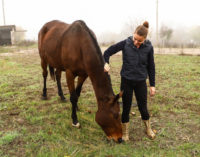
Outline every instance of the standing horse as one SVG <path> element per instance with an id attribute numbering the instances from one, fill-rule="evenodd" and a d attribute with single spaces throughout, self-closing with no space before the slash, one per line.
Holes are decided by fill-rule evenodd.
<path id="1" fill-rule="evenodd" d="M 41 59 L 41 66 L 43 70 L 44 85 L 43 90 L 43 97 L 46 98 L 47 97 L 46 90 L 46 81 L 48 73 L 47 68 L 48 65 L 51 77 L 52 78 L 57 81 L 58 93 L 62 100 L 65 100 L 61 86 L 60 80 L 62 71 L 66 71 L 67 84 L 69 89 L 70 95 L 70 100 L 72 104 L 72 114 L 71 116 L 73 121 L 72 126 L 79 127 L 80 125 L 78 121 L 76 112 L 78 99 L 79 98 L 82 86 L 88 75 L 93 85 L 98 105 L 98 110 L 96 113 L 95 121 L 99 124 L 106 134 L 108 139 L 113 139 L 120 142 L 122 141 L 122 130 L 120 118 L 120 109 L 118 101 L 119 97 L 120 99 L 121 93 L 115 96 L 113 92 L 110 79 L 107 73 L 104 72 L 104 62 L 100 48 L 95 37 L 93 33 L 86 25 L 83 21 L 76 21 L 71 24 L 67 24 L 56 20 L 47 23 L 43 26 L 39 33 L 38 44 L 39 52 Z M 75 88 L 75 79 L 78 75 L 78 82 Z M 54 68 L 56 70 L 54 73 Z"/>

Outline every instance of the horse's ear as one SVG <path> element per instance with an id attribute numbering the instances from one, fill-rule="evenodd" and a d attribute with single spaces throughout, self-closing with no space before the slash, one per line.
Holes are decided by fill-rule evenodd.
<path id="1" fill-rule="evenodd" d="M 116 104 L 114 103 L 120 99 L 118 98 L 121 98 L 123 94 L 123 91 L 119 91 L 121 92 L 115 96 L 113 103 Z"/>

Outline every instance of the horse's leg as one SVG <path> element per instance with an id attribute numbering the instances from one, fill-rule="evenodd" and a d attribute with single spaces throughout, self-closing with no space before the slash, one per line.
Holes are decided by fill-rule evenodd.
<path id="1" fill-rule="evenodd" d="M 80 76 L 79 75 L 77 84 L 76 89 L 76 93 L 79 98 L 82 88 L 82 86 L 87 77 L 87 75 L 83 75 L 85 76 Z M 78 109 L 78 104 L 77 106 L 77 111 Z"/>
<path id="2" fill-rule="evenodd" d="M 44 83 L 43 90 L 42 99 L 45 100 L 47 99 L 47 93 L 46 82 L 48 73 L 47 68 L 47 64 L 42 58 L 41 61 L 41 65 L 43 72 L 43 78 L 44 82 L 42 83 Z"/>
<path id="3" fill-rule="evenodd" d="M 82 86 L 84 82 L 88 76 L 86 75 L 84 76 L 80 76 L 79 75 L 77 84 L 76 89 L 76 93 L 79 98 L 82 88 Z"/>
<path id="4" fill-rule="evenodd" d="M 76 112 L 78 97 L 76 93 L 75 86 L 75 77 L 71 71 L 70 70 L 66 70 L 67 84 L 69 89 L 70 95 L 70 100 L 72 104 L 72 114 L 71 116 L 73 121 L 72 126 L 79 128 L 80 126 L 79 122 L 78 121 Z"/>
<path id="5" fill-rule="evenodd" d="M 56 78 L 58 90 L 58 94 L 60 97 L 62 101 L 66 101 L 65 97 L 64 97 L 61 85 L 61 70 L 57 69 L 56 70 L 55 75 L 56 73 Z"/>

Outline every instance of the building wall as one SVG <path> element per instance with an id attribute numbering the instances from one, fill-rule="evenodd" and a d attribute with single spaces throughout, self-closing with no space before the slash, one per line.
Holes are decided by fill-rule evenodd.
<path id="1" fill-rule="evenodd" d="M 16 44 L 24 40 L 25 38 L 25 32 L 21 31 L 15 31 L 17 32 L 12 31 L 11 34 L 12 44 Z"/>
<path id="2" fill-rule="evenodd" d="M 8 45 L 12 44 L 11 39 L 11 35 L 10 30 L 0 30 L 0 45 Z"/>
<path id="3" fill-rule="evenodd" d="M 25 38 L 25 32 L 27 32 L 20 27 L 16 27 L 15 25 L 7 25 L 5 26 L 0 26 L 0 45 L 9 45 L 16 44 L 24 40 Z"/>

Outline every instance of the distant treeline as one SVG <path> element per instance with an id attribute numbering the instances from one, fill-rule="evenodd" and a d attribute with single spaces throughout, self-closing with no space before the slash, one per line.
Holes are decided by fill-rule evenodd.
<path id="1" fill-rule="evenodd" d="M 152 42 L 154 46 L 163 48 L 167 47 L 168 48 L 200 48 L 200 26 L 184 27 L 186 26 L 172 26 L 174 27 L 164 24 L 162 24 L 159 28 L 158 36 L 156 36 L 156 32 L 154 28 L 152 28 L 150 23 L 149 33 L 147 38 Z M 111 45 L 118 42 L 118 41 L 126 39 L 129 36 L 133 35 L 133 33 L 135 29 L 138 25 L 142 24 L 144 20 L 130 20 L 129 22 L 125 23 L 120 33 L 110 32 L 105 32 L 98 36 L 98 40 L 100 44 L 100 45 L 104 46 Z"/>

